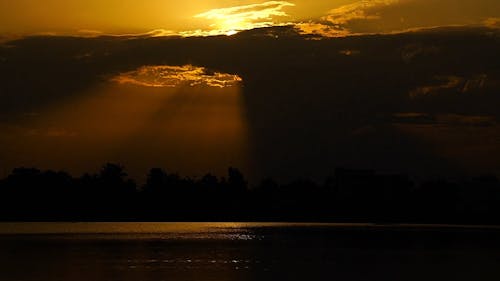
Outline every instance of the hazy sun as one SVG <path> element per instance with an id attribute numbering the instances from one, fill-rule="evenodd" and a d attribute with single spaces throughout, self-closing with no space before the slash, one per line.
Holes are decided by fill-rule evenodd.
<path id="1" fill-rule="evenodd" d="M 296 5 L 285 1 L 269 1 L 264 3 L 215 9 L 196 15 L 195 18 L 200 18 L 208 20 L 212 22 L 210 25 L 210 35 L 218 34 L 233 35 L 240 31 L 254 29 L 252 28 L 266 27 L 285 24 L 274 19 L 278 17 L 285 17 L 290 16 L 282 9 Z"/>

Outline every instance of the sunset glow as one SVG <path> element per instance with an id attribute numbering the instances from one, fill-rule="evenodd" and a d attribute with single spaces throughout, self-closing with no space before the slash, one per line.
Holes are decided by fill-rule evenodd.
<path id="1" fill-rule="evenodd" d="M 62 164 L 72 171 L 89 170 L 109 160 L 126 163 L 135 170 L 146 170 L 153 163 L 158 166 L 173 167 L 179 171 L 195 176 L 201 176 L 209 166 L 214 174 L 224 174 L 228 166 L 234 165 L 246 170 L 249 165 L 249 152 L 248 127 L 246 119 L 240 83 L 242 79 L 236 75 L 210 71 L 203 67 L 190 65 L 178 66 L 159 65 L 141 67 L 134 71 L 125 72 L 94 86 L 79 97 L 69 99 L 64 102 L 44 109 L 33 116 L 33 120 L 24 124 L 20 127 L 7 127 L 0 122 L 0 140 L 10 148 L 11 153 L 4 155 L 4 161 L 13 161 L 18 165 L 28 161 L 40 166 L 56 168 Z M 5 135 L 16 135 L 15 142 L 5 139 Z M 195 155 L 197 159 L 194 163 L 188 155 Z M 135 157 L 140 157 L 143 161 L 135 161 Z"/>
<path id="2" fill-rule="evenodd" d="M 167 1 L 163 0 L 76 0 L 72 1 L 54 0 L 0 0 L 0 146 L 1 172 L 6 175 L 17 166 L 37 166 L 85 172 L 109 161 L 122 163 L 141 176 L 146 168 L 169 167 L 191 174 L 211 170 L 223 174 L 230 164 L 243 170 L 255 159 L 255 175 L 288 179 L 292 176 L 323 177 L 337 166 L 397 169 L 422 173 L 440 173 L 439 168 L 457 171 L 448 162 L 462 162 L 464 170 L 482 167 L 487 171 L 500 169 L 480 149 L 486 146 L 496 157 L 500 152 L 497 100 L 500 83 L 497 58 L 500 33 L 500 5 L 498 0 L 200 0 Z M 470 128 L 483 138 L 459 136 Z M 469 151 L 458 140 L 467 138 Z M 490 146 L 484 145 L 483 139 L 496 140 Z"/>
<path id="3" fill-rule="evenodd" d="M 231 35 L 235 34 L 239 31 L 271 26 L 280 25 L 275 20 L 276 17 L 286 17 L 290 16 L 283 10 L 286 7 L 292 7 L 296 5 L 285 1 L 271 1 L 260 4 L 256 4 L 217 9 L 213 9 L 195 16 L 195 18 L 201 18 L 215 22 L 210 25 L 213 34 L 222 34 Z"/>
<path id="4" fill-rule="evenodd" d="M 500 280 L 500 78 L 500 0 L 18 0 L 0 0 L 0 281 L 56 280 L 61 281 L 199 281 L 427 280 L 432 281 Z"/>
<path id="5" fill-rule="evenodd" d="M 9 36 L 30 35 L 34 34 L 55 35 L 98 36 L 104 35 L 125 36 L 181 36 L 185 37 L 197 36 L 233 35 L 241 31 L 255 28 L 288 25 L 294 25 L 303 33 L 331 37 L 338 37 L 356 34 L 390 33 L 406 31 L 411 29 L 450 25 L 468 25 L 473 24 L 497 27 L 500 16 L 500 5 L 494 0 L 435 1 L 430 0 L 327 0 L 309 1 L 305 0 L 285 1 L 244 1 L 228 0 L 220 2 L 187 0 L 180 2 L 149 0 L 143 2 L 110 0 L 104 3 L 98 0 L 76 1 L 48 0 L 41 6 L 34 0 L 22 1 L 0 1 L 0 35 Z"/>

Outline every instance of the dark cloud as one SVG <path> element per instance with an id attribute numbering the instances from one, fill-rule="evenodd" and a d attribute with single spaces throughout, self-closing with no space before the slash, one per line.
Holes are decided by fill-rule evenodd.
<path id="1" fill-rule="evenodd" d="M 417 112 L 405 112 L 403 113 L 397 113 L 393 115 L 393 123 L 400 124 L 419 124 L 423 125 L 428 124 L 432 124 L 438 126 L 443 126 L 485 127 L 490 127 L 495 126 L 498 124 L 497 120 L 495 116 L 467 115 L 453 114 L 433 114 Z"/>
<path id="2" fill-rule="evenodd" d="M 418 98 L 424 96 L 441 94 L 446 92 L 466 94 L 467 93 L 480 92 L 484 89 L 495 83 L 495 81 L 490 81 L 490 80 L 487 74 L 478 74 L 470 77 L 448 76 L 435 76 L 435 83 L 431 85 L 427 85 L 419 87 L 413 90 L 409 93 L 410 97 L 414 98 Z"/>
<path id="3" fill-rule="evenodd" d="M 148 167 L 167 159 L 184 167 L 190 166 L 182 155 L 196 152 L 230 162 L 231 155 L 209 154 L 210 146 L 173 151 L 177 145 L 188 143 L 197 146 L 197 129 L 209 135 L 209 127 L 200 124 L 222 123 L 231 126 L 222 115 L 212 115 L 230 109 L 223 100 L 212 101 L 204 96 L 202 90 L 194 94 L 188 91 L 169 94 L 170 99 L 161 100 L 161 90 L 150 92 L 138 87 L 128 92 L 118 86 L 104 103 L 93 101 L 92 95 L 118 75 L 136 71 L 147 65 L 198 66 L 208 69 L 206 75 L 211 77 L 213 73 L 229 73 L 241 76 L 242 118 L 248 127 L 248 140 L 252 150 L 254 174 L 291 178 L 302 176 L 322 177 L 338 166 L 385 169 L 420 174 L 461 173 L 465 171 L 500 171 L 498 163 L 482 160 L 487 154 L 481 146 L 487 136 L 491 158 L 500 157 L 499 130 L 498 94 L 500 75 L 498 68 L 500 40 L 490 34 L 496 30 L 484 27 L 438 28 L 391 35 L 376 35 L 317 40 L 297 34 L 291 26 L 246 31 L 237 35 L 201 38 L 142 38 L 110 37 L 84 38 L 60 37 L 35 37 L 9 42 L 10 48 L 0 48 L 0 56 L 7 59 L 0 66 L 1 88 L 0 119 L 3 127 L 43 128 L 29 139 L 17 139 L 12 131 L 3 130 L 0 136 L 3 145 L 0 154 L 8 166 L 17 165 L 15 151 L 24 151 L 28 160 L 31 152 L 40 156 L 35 164 L 76 162 L 65 155 L 69 151 L 79 151 L 78 167 L 97 165 L 96 160 L 119 159 L 140 174 Z M 96 148 L 100 138 L 91 135 L 110 130 L 127 139 L 117 140 L 110 135 L 95 153 L 103 153 L 102 157 L 93 159 L 88 155 L 89 147 Z M 191 129 L 182 133 L 190 138 L 166 141 L 183 126 L 163 120 L 177 114 Z M 61 121 L 66 115 L 51 119 L 43 113 L 60 111 L 83 118 L 73 125 Z M 109 104 L 92 112 L 69 106 L 82 99 L 90 104 Z M 217 105 L 220 101 L 224 106 L 197 114 L 190 114 L 192 107 L 202 108 L 203 103 Z M 153 123 L 148 130 L 129 132 L 141 119 Z M 147 103 L 159 108 L 155 116 L 146 116 L 141 110 Z M 211 140 L 226 139 L 225 146 L 230 147 L 232 135 L 210 136 Z M 41 152 L 41 148 L 66 152 L 57 157 Z M 25 147 L 13 143 L 20 140 L 26 141 Z M 214 92 L 221 98 L 230 92 Z M 207 116 L 213 116 L 217 122 L 207 122 Z M 39 113 L 35 116 L 26 116 L 27 111 Z M 111 156 L 103 154 L 114 150 Z"/>

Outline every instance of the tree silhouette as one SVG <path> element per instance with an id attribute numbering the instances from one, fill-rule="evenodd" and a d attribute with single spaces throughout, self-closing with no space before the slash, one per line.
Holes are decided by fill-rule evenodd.
<path id="1" fill-rule="evenodd" d="M 122 184 L 125 180 L 125 179 L 128 175 L 125 171 L 123 166 L 118 164 L 108 163 L 101 168 L 99 175 L 100 179 L 107 182 L 107 183 L 114 184 Z"/>
<path id="2" fill-rule="evenodd" d="M 235 191 L 243 191 L 247 189 L 248 184 L 243 175 L 238 169 L 231 167 L 229 168 L 228 169 L 228 178 L 227 183 L 230 189 L 231 189 Z"/>
<path id="3" fill-rule="evenodd" d="M 44 171 L 33 168 L 18 168 L 0 182 L 0 220 L 133 220 L 178 221 L 329 221 L 449 223 L 463 223 L 500 224 L 500 183 L 495 176 L 487 176 L 452 182 L 443 179 L 423 181 L 417 184 L 404 175 L 380 174 L 374 171 L 338 169 L 335 175 L 329 177 L 322 186 L 309 179 L 301 179 L 283 185 L 269 178 L 264 180 L 256 187 L 250 189 L 243 174 L 236 168 L 229 168 L 227 180 L 208 173 L 199 179 L 184 178 L 176 174 L 170 174 L 160 168 L 150 169 L 143 189 L 137 190 L 135 182 L 129 179 L 123 165 L 108 163 L 96 174 L 86 174 L 76 179 L 64 172 Z"/>
<path id="4" fill-rule="evenodd" d="M 202 177 L 201 181 L 200 179 L 200 184 L 202 188 L 208 189 L 211 190 L 215 190 L 219 185 L 219 179 L 215 176 L 209 173 Z"/>
<path id="5" fill-rule="evenodd" d="M 160 168 L 154 168 L 149 171 L 149 172 L 147 176 L 147 180 L 145 185 L 143 189 L 146 193 L 157 194 L 161 193 L 164 191 L 168 184 L 168 176 L 166 172 L 162 169 Z"/>

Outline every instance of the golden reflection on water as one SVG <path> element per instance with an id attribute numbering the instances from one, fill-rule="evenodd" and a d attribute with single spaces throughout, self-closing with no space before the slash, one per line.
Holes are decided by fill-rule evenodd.
<path id="1" fill-rule="evenodd" d="M 466 276 L 458 280 L 475 280 L 470 268 L 481 269 L 482 276 L 498 276 L 498 249 L 494 232 L 459 231 L 451 233 L 443 230 L 446 226 L 402 226 L 396 225 L 380 226 L 368 224 L 235 223 L 0 223 L 0 259 L 1 263 L 0 280 L 69 280 L 73 281 L 104 280 L 143 281 L 174 280 L 179 281 L 202 280 L 212 281 L 249 280 L 324 280 L 331 279 L 348 280 L 387 280 L 387 276 L 395 278 L 389 280 L 448 280 L 450 273 L 457 269 L 465 269 L 451 276 Z M 11 234 L 18 233 L 22 227 L 27 235 L 4 235 L 7 228 Z M 416 232 L 400 231 L 400 228 L 415 228 Z M 451 243 L 442 244 L 450 235 L 454 238 Z M 291 230 L 287 227 L 300 228 L 299 232 Z M 379 232 L 383 228 L 389 228 L 389 232 Z M 414 279 L 415 272 L 422 273 Z M 457 230 L 461 226 L 448 227 Z M 438 230 L 430 234 L 427 230 Z"/>
<path id="2" fill-rule="evenodd" d="M 0 223 L 0 234 L 21 234 L 26 233 L 49 234 L 75 234 L 96 233 L 105 234 L 150 233 L 191 233 L 232 232 L 235 230 L 242 230 L 252 226 L 266 225 L 267 224 L 220 222 L 214 223 L 180 222 L 142 222 L 122 223 L 102 222 L 54 223 L 40 222 L 42 223 Z"/>
<path id="3" fill-rule="evenodd" d="M 0 224 L 0 235 L 21 234 L 116 234 L 173 234 L 172 238 L 183 238 L 180 234 L 191 234 L 194 236 L 184 236 L 184 238 L 219 238 L 234 240 L 250 240 L 260 238 L 255 234 L 255 230 L 270 229 L 274 229 L 277 231 L 282 231 L 288 228 L 315 229 L 325 228 L 331 229 L 383 229 L 432 230 L 453 229 L 457 230 L 466 229 L 483 229 L 500 230 L 499 226 L 475 225 L 455 225 L 433 224 L 385 224 L 363 223 L 298 223 L 276 222 L 118 222 L 78 222 L 74 223 L 60 222 L 53 223 L 49 222 L 4 222 Z"/>

